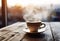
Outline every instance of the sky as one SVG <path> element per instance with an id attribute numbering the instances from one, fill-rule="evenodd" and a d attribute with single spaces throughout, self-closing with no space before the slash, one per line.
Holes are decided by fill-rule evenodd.
<path id="1" fill-rule="evenodd" d="M 7 0 L 8 5 L 7 3 L 7 5 L 10 7 L 16 5 L 20 5 L 27 6 L 29 4 L 40 5 L 45 4 L 49 4 L 47 5 L 52 4 L 60 4 L 60 0 Z M 1 5 L 1 0 L 0 1 L 0 7 Z"/>

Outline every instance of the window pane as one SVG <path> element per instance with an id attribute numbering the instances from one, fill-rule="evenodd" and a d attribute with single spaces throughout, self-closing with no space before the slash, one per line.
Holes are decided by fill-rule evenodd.
<path id="1" fill-rule="evenodd" d="M 23 9 L 22 5 L 19 4 L 13 1 L 18 1 L 16 0 L 7 0 L 8 10 L 8 25 L 19 21 L 22 22 L 24 21 L 22 14 L 23 14 Z"/>
<path id="2" fill-rule="evenodd" d="M 41 21 L 55 21 L 56 19 L 53 18 L 57 18 L 58 21 L 58 18 L 60 19 L 60 18 L 59 18 L 60 16 L 57 18 L 57 16 L 56 13 L 58 13 L 55 11 L 56 8 L 58 9 L 56 6 L 58 5 L 59 8 L 59 5 L 60 5 L 60 1 L 59 0 L 58 1 L 57 0 L 19 0 L 17 1 L 17 0 L 7 0 L 7 6 L 8 6 L 8 25 L 9 23 L 13 23 L 18 21 L 24 21 L 24 19 L 23 19 L 23 15 L 21 15 L 27 12 L 27 15 L 28 13 L 32 13 L 33 14 L 33 12 L 29 12 L 35 10 L 34 13 L 39 14 L 38 16 Z M 26 12 L 23 11 L 26 10 Z M 28 9 L 26 10 L 26 9 Z M 41 11 L 43 11 L 41 12 Z M 57 2 L 56 1 L 57 1 Z M 59 5 L 58 4 L 59 4 Z M 27 10 L 28 10 L 28 11 Z M 59 12 L 60 13 L 60 12 Z M 51 13 L 52 13 L 52 14 Z M 53 13 L 54 13 L 54 14 Z M 32 16 L 33 17 L 33 16 Z M 59 21 L 60 21 L 60 20 Z"/>

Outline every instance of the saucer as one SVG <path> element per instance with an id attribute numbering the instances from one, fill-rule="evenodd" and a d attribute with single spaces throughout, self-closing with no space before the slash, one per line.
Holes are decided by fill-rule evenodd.
<path id="1" fill-rule="evenodd" d="M 38 29 L 38 32 L 29 32 L 31 31 L 27 28 L 24 28 L 23 31 L 29 33 L 40 33 L 45 31 L 46 29 L 46 27 Z"/>

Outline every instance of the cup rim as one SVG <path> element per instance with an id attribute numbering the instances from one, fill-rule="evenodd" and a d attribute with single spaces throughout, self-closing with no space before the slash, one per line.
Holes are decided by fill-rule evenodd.
<path id="1" fill-rule="evenodd" d="M 29 21 L 25 21 L 28 23 L 33 23 L 42 22 L 40 21 L 35 21 L 33 22 Z"/>

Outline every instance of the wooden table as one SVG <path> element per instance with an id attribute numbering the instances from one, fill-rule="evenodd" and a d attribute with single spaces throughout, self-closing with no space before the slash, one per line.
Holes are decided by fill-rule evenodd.
<path id="1" fill-rule="evenodd" d="M 27 33 L 22 30 L 26 27 L 26 23 L 24 22 L 18 22 L 16 23 L 15 23 L 6 27 L 5 27 L 1 29 L 0 30 L 0 41 L 60 41 L 60 31 L 59 26 L 60 28 L 60 22 L 44 22 L 46 25 L 46 29 L 47 27 L 46 31 L 45 31 L 41 33 L 37 33 L 31 34 L 33 33 Z"/>

